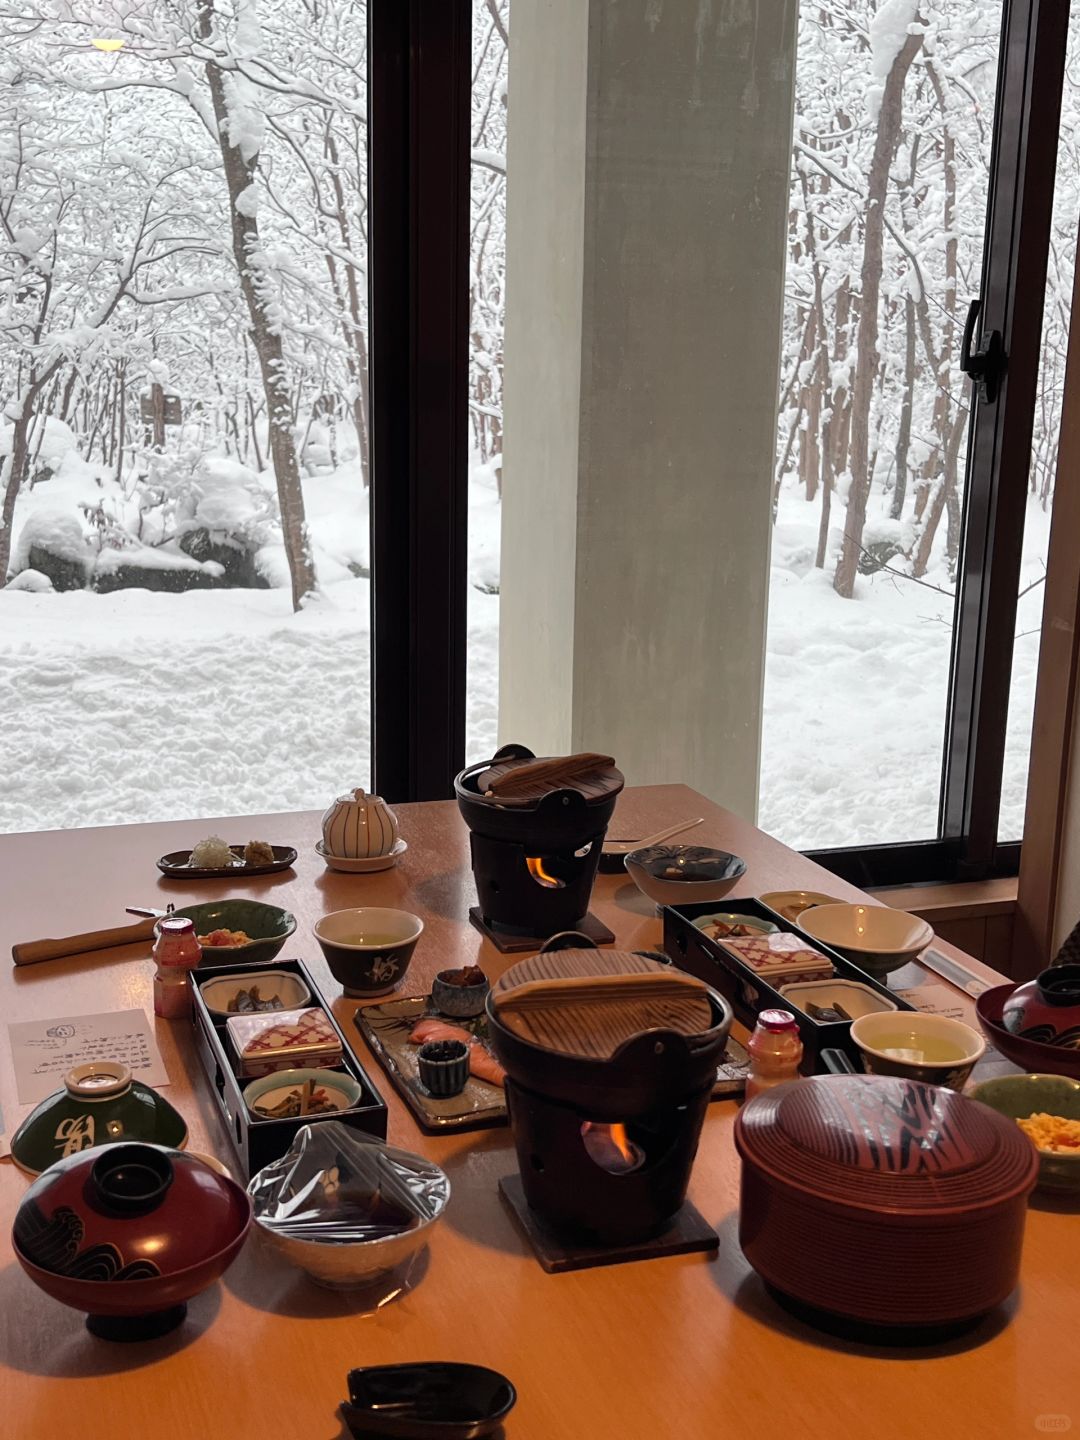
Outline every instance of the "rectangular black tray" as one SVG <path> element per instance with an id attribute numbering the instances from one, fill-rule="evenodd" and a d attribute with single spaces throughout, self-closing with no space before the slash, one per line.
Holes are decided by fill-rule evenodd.
<path id="1" fill-rule="evenodd" d="M 858 1062 L 859 1050 L 850 1036 L 850 1021 L 817 1022 L 786 1000 L 772 985 L 696 927 L 693 921 L 701 916 L 721 912 L 752 916 L 773 923 L 780 930 L 797 936 L 832 962 L 837 978 L 859 982 L 887 997 L 901 1010 L 914 1010 L 913 1006 L 833 949 L 814 938 L 775 911 L 752 898 L 663 908 L 663 948 L 675 965 L 710 984 L 730 1002 L 738 1019 L 751 1030 L 761 1009 L 775 1008 L 789 1009 L 795 1016 L 804 1048 L 802 1073 L 817 1073 L 825 1068 L 818 1059 L 822 1050 L 836 1047 Z"/>
<path id="2" fill-rule="evenodd" d="M 381 1095 L 349 1047 L 331 1009 L 322 998 L 308 970 L 300 960 L 274 960 L 243 967 L 244 973 L 270 969 L 289 971 L 300 977 L 311 993 L 311 1004 L 322 1007 L 341 1042 L 343 1062 L 335 1068 L 346 1071 L 361 1084 L 362 1093 L 359 1105 L 329 1114 L 287 1119 L 255 1116 L 249 1111 L 241 1093 L 251 1077 L 238 1077 L 225 1039 L 226 1017 L 211 1014 L 198 987 L 203 981 L 220 976 L 234 977 L 240 969 L 236 964 L 216 966 L 200 965 L 192 974 L 193 1005 L 192 1016 L 197 1051 L 208 1076 L 226 1128 L 247 1178 L 286 1152 L 300 1126 L 333 1119 L 384 1140 L 387 1133 L 387 1107 Z"/>

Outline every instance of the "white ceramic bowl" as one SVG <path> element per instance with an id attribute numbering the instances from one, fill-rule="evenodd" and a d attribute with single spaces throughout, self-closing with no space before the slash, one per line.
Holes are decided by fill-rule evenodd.
<path id="1" fill-rule="evenodd" d="M 867 1014 L 897 1010 L 899 1006 L 894 1001 L 874 990 L 870 986 L 854 981 L 833 979 L 781 985 L 779 993 L 787 1000 L 805 1013 L 808 1003 L 825 1008 L 840 1004 L 853 1021 Z"/>
<path id="2" fill-rule="evenodd" d="M 886 906 L 854 904 L 819 905 L 801 914 L 797 925 L 809 935 L 837 950 L 876 978 L 900 967 L 917 957 L 935 939 L 932 927 L 921 917 Z"/>
<path id="3" fill-rule="evenodd" d="M 700 846 L 660 844 L 635 851 L 625 856 L 625 868 L 639 889 L 659 906 L 717 902 L 724 898 L 746 872 L 746 865 L 742 859 L 726 851 Z"/>
<path id="4" fill-rule="evenodd" d="M 305 983 L 294 973 L 278 970 L 268 970 L 260 972 L 240 972 L 231 976 L 220 976 L 203 982 L 199 987 L 203 999 L 211 1013 L 224 1016 L 245 1012 L 229 1009 L 229 1002 L 241 991 L 257 986 L 261 997 L 269 998 L 276 995 L 282 1002 L 282 1010 L 304 1009 L 311 1001 L 311 993 Z"/>

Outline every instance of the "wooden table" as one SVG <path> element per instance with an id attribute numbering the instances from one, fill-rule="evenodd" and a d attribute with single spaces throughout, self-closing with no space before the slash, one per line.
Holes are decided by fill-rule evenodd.
<path id="1" fill-rule="evenodd" d="M 354 1365 L 435 1358 L 486 1363 L 508 1374 L 520 1390 L 506 1440 L 708 1440 L 754 1434 L 839 1440 L 876 1432 L 888 1440 L 1009 1440 L 1080 1423 L 1080 1369 L 1075 1360 L 1080 1217 L 1041 1200 L 1030 1211 L 1021 1291 L 965 1342 L 911 1355 L 832 1341 L 786 1317 L 770 1300 L 740 1254 L 737 1237 L 739 1167 L 731 1141 L 734 1101 L 711 1106 L 692 1180 L 690 1196 L 720 1235 L 719 1252 L 550 1276 L 544 1275 L 498 1199 L 496 1179 L 515 1168 L 508 1133 L 497 1130 L 435 1140 L 420 1133 L 378 1066 L 356 1042 L 390 1105 L 390 1140 L 438 1160 L 452 1177 L 453 1199 L 430 1247 L 428 1269 L 414 1291 L 371 1315 L 357 1315 L 346 1297 L 318 1289 L 251 1241 L 221 1283 L 192 1303 L 187 1324 L 163 1340 L 124 1348 L 90 1338 L 81 1316 L 50 1301 L 28 1281 L 9 1252 L 9 1224 L 27 1182 L 9 1162 L 0 1167 L 0 1389 L 5 1435 L 30 1440 L 70 1436 L 85 1440 L 218 1440 L 331 1440 L 343 1433 L 335 1411 Z M 0 837 L 4 900 L 0 917 L 5 1020 L 151 1006 L 149 947 L 133 947 L 12 971 L 5 962 L 12 942 L 122 924 L 124 905 L 215 898 L 229 889 L 218 882 L 185 885 L 158 879 L 154 859 L 211 833 L 297 845 L 296 872 L 244 883 L 242 894 L 287 904 L 298 917 L 296 946 L 351 1037 L 351 1010 L 326 970 L 310 929 L 320 913 L 358 903 L 398 905 L 421 914 L 427 926 L 405 988 L 415 994 L 439 968 L 479 961 L 494 977 L 508 963 L 466 923 L 472 889 L 467 834 L 452 801 L 399 807 L 409 853 L 398 869 L 365 878 L 329 873 L 313 852 L 319 817 L 312 813 Z M 707 816 L 692 838 L 743 854 L 750 866 L 737 894 L 806 887 L 858 899 L 858 892 L 683 786 L 629 790 L 620 800 L 611 834 L 642 834 L 684 817 Z M 192 1146 L 232 1158 L 184 1023 L 158 1021 L 157 1034 L 173 1082 L 167 1093 L 189 1120 Z M 658 943 L 660 921 L 625 876 L 599 877 L 592 906 L 626 947 Z M 9 1133 L 25 1112 L 16 1105 L 9 1060 L 4 1059 L 0 1097 Z"/>

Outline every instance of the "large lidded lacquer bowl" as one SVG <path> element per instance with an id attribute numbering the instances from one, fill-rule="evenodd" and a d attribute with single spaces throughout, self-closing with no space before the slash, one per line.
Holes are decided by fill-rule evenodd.
<path id="1" fill-rule="evenodd" d="M 88 1329 L 103 1338 L 122 1340 L 150 1339 L 170 1331 L 184 1319 L 187 1301 L 209 1287 L 227 1268 L 241 1248 L 251 1222 L 251 1204 L 242 1187 L 195 1156 L 154 1144 L 111 1144 L 63 1159 L 46 1170 L 27 1191 L 17 1212 L 12 1235 L 14 1253 L 31 1279 L 53 1299 L 88 1314 Z"/>

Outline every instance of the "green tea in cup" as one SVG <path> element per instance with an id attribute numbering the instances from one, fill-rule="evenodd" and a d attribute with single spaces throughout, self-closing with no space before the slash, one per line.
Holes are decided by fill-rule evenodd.
<path id="1" fill-rule="evenodd" d="M 899 1030 L 874 1035 L 872 1040 L 865 1042 L 875 1051 L 897 1061 L 914 1064 L 959 1064 L 967 1058 L 967 1053 L 952 1041 L 933 1034 L 918 1034 Z"/>

